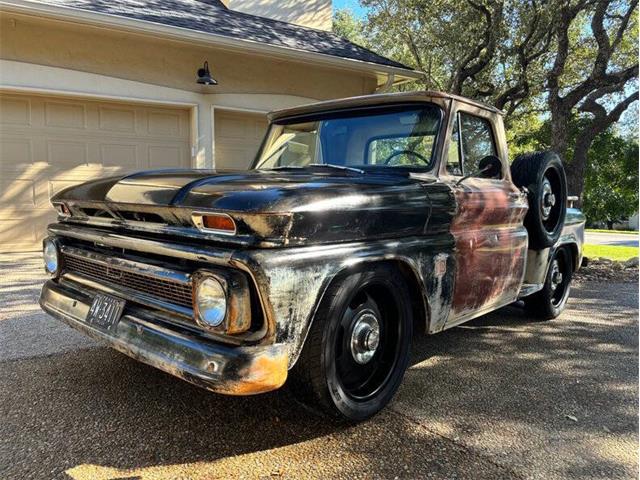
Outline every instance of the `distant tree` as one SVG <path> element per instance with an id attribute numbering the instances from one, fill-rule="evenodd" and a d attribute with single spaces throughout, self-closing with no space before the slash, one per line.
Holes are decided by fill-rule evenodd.
<path id="1" fill-rule="evenodd" d="M 368 40 L 364 33 L 364 22 L 356 17 L 351 10 L 345 9 L 339 9 L 334 12 L 333 19 L 333 32 L 343 38 L 364 47 L 368 47 Z"/>
<path id="2" fill-rule="evenodd" d="M 638 210 L 639 195 L 638 190 L 639 177 L 638 144 L 637 138 L 620 136 L 615 128 L 611 127 L 595 136 L 587 153 L 586 178 L 584 192 L 584 199 L 582 207 L 589 223 L 604 222 L 610 228 L 616 222 L 627 218 Z M 518 152 L 528 150 L 546 150 L 553 144 L 553 133 L 551 121 L 547 121 L 512 139 L 511 146 Z M 583 116 L 574 115 L 571 119 L 567 131 L 568 151 L 570 155 L 590 119 Z"/>
<path id="3" fill-rule="evenodd" d="M 622 113 L 638 99 L 638 13 L 636 0 L 360 0 L 370 10 L 364 25 L 365 44 L 422 72 L 423 76 L 418 83 L 422 88 L 444 90 L 489 102 L 507 112 L 507 126 L 525 125 L 539 114 L 548 115 L 552 132 L 551 147 L 562 155 L 566 162 L 570 194 L 582 195 L 587 163 L 587 155 L 593 139 L 619 120 Z M 577 113 L 583 114 L 583 128 L 570 149 L 568 126 Z"/>
<path id="4" fill-rule="evenodd" d="M 583 207 L 584 212 L 589 222 L 605 222 L 609 229 L 613 228 L 614 223 L 626 219 L 638 210 L 639 197 L 638 192 L 638 142 L 631 140 L 625 139 L 616 135 L 610 129 L 599 134 L 593 141 L 588 153 L 589 161 L 587 165 Z"/>

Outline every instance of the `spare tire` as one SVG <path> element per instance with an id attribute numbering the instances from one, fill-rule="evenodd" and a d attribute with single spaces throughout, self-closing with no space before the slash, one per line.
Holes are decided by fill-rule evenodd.
<path id="1" fill-rule="evenodd" d="M 511 166 L 511 173 L 514 184 L 519 187 L 527 187 L 528 193 L 529 209 L 524 220 L 524 224 L 528 231 L 529 237 L 529 248 L 534 250 L 547 248 L 556 243 L 562 231 L 566 214 L 567 190 L 566 175 L 560 158 L 555 152 L 535 152 L 518 155 Z"/>

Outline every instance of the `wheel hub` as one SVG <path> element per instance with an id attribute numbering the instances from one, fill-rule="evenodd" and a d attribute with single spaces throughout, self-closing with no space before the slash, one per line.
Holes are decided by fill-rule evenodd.
<path id="1" fill-rule="evenodd" d="M 351 334 L 350 349 L 354 360 L 359 364 L 366 364 L 372 359 L 376 352 L 380 343 L 380 331 L 379 322 L 374 312 L 370 310 L 365 310 L 360 313 L 355 322 Z"/>
<path id="2" fill-rule="evenodd" d="M 552 264 L 551 279 L 551 288 L 554 292 L 562 282 L 563 276 L 560 270 L 559 265 L 557 260 L 554 260 Z"/>
<path id="3" fill-rule="evenodd" d="M 556 203 L 556 198 L 552 191 L 552 187 L 550 181 L 546 178 L 544 178 L 542 189 L 542 203 L 541 207 L 543 219 L 546 220 L 549 218 L 552 209 Z"/>

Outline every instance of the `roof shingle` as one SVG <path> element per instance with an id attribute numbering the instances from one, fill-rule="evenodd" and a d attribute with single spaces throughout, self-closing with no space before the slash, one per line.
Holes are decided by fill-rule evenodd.
<path id="1" fill-rule="evenodd" d="M 410 69 L 404 65 L 379 55 L 365 48 L 352 43 L 330 32 L 305 27 L 227 9 L 219 0 L 41 0 L 40 3 L 73 8 L 135 19 L 243 40 L 249 40 L 275 46 L 289 48 L 378 64 L 397 68 Z"/>

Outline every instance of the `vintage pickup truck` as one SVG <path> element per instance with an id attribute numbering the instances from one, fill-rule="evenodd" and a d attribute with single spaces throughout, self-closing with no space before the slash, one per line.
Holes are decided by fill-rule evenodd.
<path id="1" fill-rule="evenodd" d="M 319 406 L 331 414 L 354 421 L 365 419 L 382 409 L 395 393 L 408 366 L 411 337 L 415 333 L 436 333 L 520 300 L 534 318 L 549 319 L 559 316 L 567 300 L 572 273 L 581 265 L 584 219 L 580 211 L 566 208 L 566 178 L 559 157 L 549 151 L 522 155 L 510 167 L 501 111 L 471 100 L 435 91 L 365 96 L 304 106 L 269 114 L 270 126 L 252 168 L 247 171 L 176 170 L 150 171 L 97 180 L 66 189 L 51 199 L 59 214 L 44 242 L 45 269 L 51 277 L 44 285 L 39 303 L 47 313 L 128 355 L 212 391 L 237 395 L 253 394 L 280 388 L 288 377 L 293 391 L 312 406 Z"/>

